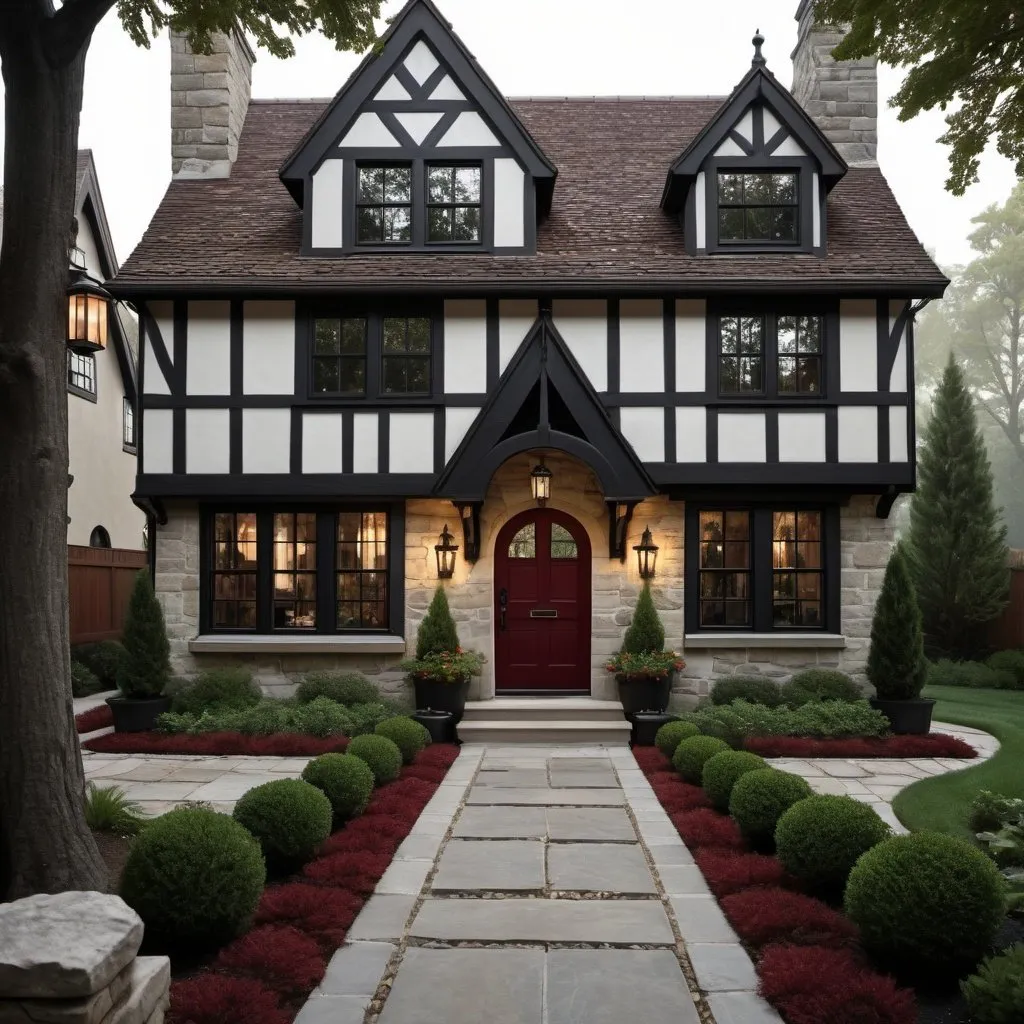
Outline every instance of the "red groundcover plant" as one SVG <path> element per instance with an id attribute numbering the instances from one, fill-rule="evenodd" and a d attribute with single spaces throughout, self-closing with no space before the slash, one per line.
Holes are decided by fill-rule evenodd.
<path id="1" fill-rule="evenodd" d="M 783 879 L 783 868 L 775 857 L 718 848 L 706 848 L 697 850 L 695 860 L 712 891 L 719 898 L 753 887 L 776 885 Z"/>
<path id="2" fill-rule="evenodd" d="M 253 977 L 285 996 L 300 996 L 312 990 L 322 979 L 327 968 L 317 940 L 292 926 L 266 925 L 256 928 L 221 950 L 214 964 L 215 968 Z"/>
<path id="3" fill-rule="evenodd" d="M 75 718 L 76 730 L 78 734 L 83 734 L 113 726 L 113 715 L 109 706 L 102 704 L 77 714 Z"/>
<path id="4" fill-rule="evenodd" d="M 109 733 L 84 742 L 82 747 L 96 752 L 113 753 L 143 753 L 218 756 L 280 756 L 311 757 L 333 752 L 343 752 L 348 744 L 348 739 L 340 736 L 323 738 L 300 734 L 282 733 L 265 736 L 252 736 L 234 732 L 213 732 L 195 735 L 152 732 L 133 733 Z"/>
<path id="5" fill-rule="evenodd" d="M 179 980 L 172 983 L 170 991 L 171 1009 L 168 1020 L 188 1024 L 289 1024 L 293 1015 L 283 1012 L 276 994 L 255 980 L 231 977 L 220 974 L 207 973 L 194 978 Z"/>
<path id="6" fill-rule="evenodd" d="M 714 847 L 740 850 L 745 845 L 737 824 L 728 815 L 722 815 L 710 808 L 705 807 L 690 811 L 673 813 L 669 816 L 685 843 L 692 848 Z"/>
<path id="7" fill-rule="evenodd" d="M 255 913 L 255 924 L 290 924 L 317 940 L 325 952 L 333 951 L 343 943 L 349 928 L 362 907 L 363 901 L 361 897 L 345 890 L 337 889 L 332 890 L 304 883 L 288 883 L 269 887 L 264 893 Z"/>
<path id="8" fill-rule="evenodd" d="M 871 758 L 975 758 L 978 752 L 963 740 L 944 734 L 936 733 L 922 736 L 899 736 L 823 739 L 781 736 L 771 737 L 748 737 L 744 742 L 744 749 L 765 757 L 827 758 L 831 757 L 848 758 L 854 757 Z"/>
<path id="9" fill-rule="evenodd" d="M 740 890 L 721 899 L 722 910 L 742 940 L 755 948 L 778 942 L 846 948 L 855 947 L 858 941 L 858 929 L 849 919 L 819 900 L 803 894 L 775 887 Z M 697 857 L 701 870 L 705 871 L 701 856 Z"/>

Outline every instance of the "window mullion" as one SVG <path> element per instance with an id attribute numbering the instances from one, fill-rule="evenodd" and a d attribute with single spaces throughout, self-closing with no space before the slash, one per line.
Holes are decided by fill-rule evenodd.
<path id="1" fill-rule="evenodd" d="M 374 398 L 379 397 L 381 390 L 381 367 L 383 355 L 382 330 L 383 318 L 379 313 L 372 313 L 367 316 L 367 325 L 365 341 L 365 356 L 366 378 L 365 394 L 367 398 Z"/>
<path id="2" fill-rule="evenodd" d="M 411 193 L 412 201 L 412 244 L 416 247 L 421 247 L 425 244 L 426 236 L 427 212 L 426 214 L 427 194 L 425 163 L 423 159 L 417 159 L 412 162 L 412 189 Z"/>
<path id="3" fill-rule="evenodd" d="M 773 626 L 772 604 L 773 586 L 772 532 L 772 511 L 768 509 L 754 509 L 752 513 L 751 537 L 752 541 L 751 561 L 753 600 L 753 631 L 758 632 L 769 632 Z"/>
<path id="4" fill-rule="evenodd" d="M 273 531 L 273 514 L 270 510 L 257 511 L 257 633 L 271 633 L 273 623 L 273 602 L 274 598 L 272 566 L 274 536 Z"/>
<path id="5" fill-rule="evenodd" d="M 778 398 L 778 316 L 773 310 L 765 314 L 763 346 L 765 380 L 764 395 L 769 398 Z"/>
<path id="6" fill-rule="evenodd" d="M 337 631 L 337 613 L 335 601 L 335 529 L 336 515 L 332 512 L 318 512 L 317 517 L 316 535 L 317 539 L 316 580 L 316 633 L 333 633 Z"/>

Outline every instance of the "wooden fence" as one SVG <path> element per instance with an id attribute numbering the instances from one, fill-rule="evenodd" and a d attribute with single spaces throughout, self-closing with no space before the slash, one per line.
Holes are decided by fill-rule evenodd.
<path id="1" fill-rule="evenodd" d="M 1015 549 L 1010 551 L 1010 601 L 1000 617 L 992 622 L 989 627 L 988 638 L 989 645 L 996 650 L 1011 649 L 1024 649 L 1024 550 Z"/>
<path id="2" fill-rule="evenodd" d="M 148 564 L 147 552 L 138 550 L 101 548 L 68 545 L 70 626 L 71 645 L 120 638 L 128 602 L 136 574 Z"/>

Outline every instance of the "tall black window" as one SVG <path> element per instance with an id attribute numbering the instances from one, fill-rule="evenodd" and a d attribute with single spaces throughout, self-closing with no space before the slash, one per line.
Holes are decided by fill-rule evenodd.
<path id="1" fill-rule="evenodd" d="M 472 165 L 427 165 L 427 242 L 478 242 L 481 236 L 481 167 Z"/>
<path id="2" fill-rule="evenodd" d="M 312 389 L 315 394 L 333 394 L 364 395 L 366 387 L 366 368 L 367 322 L 365 318 L 330 318 L 315 320 L 313 344 L 313 380 Z"/>
<path id="3" fill-rule="evenodd" d="M 763 389 L 765 322 L 762 316 L 724 316 L 720 318 L 719 342 L 719 389 L 722 394 L 760 393 Z"/>
<path id="4" fill-rule="evenodd" d="M 742 173 L 718 172 L 718 233 L 720 242 L 770 242 L 795 243 L 799 241 L 799 205 L 798 174 L 794 172 L 773 173 L 769 172 Z"/>
<path id="5" fill-rule="evenodd" d="M 820 316 L 783 315 L 777 318 L 778 394 L 820 394 L 822 387 L 822 321 Z"/>
<path id="6" fill-rule="evenodd" d="M 822 626 L 823 590 L 822 533 L 821 513 L 817 511 L 775 511 L 773 515 L 772 532 L 773 558 L 773 626 L 818 628 Z"/>
<path id="7" fill-rule="evenodd" d="M 384 628 L 388 625 L 387 514 L 374 512 L 356 513 L 340 513 L 337 517 L 336 543 L 337 589 L 337 626 L 339 630 L 358 628 Z"/>
<path id="8" fill-rule="evenodd" d="M 356 237 L 358 243 L 409 243 L 412 237 L 411 221 L 412 201 L 411 168 L 407 165 L 393 166 L 359 166 L 356 194 Z"/>
<path id="9" fill-rule="evenodd" d="M 123 400 L 123 446 L 127 449 L 134 451 L 136 447 L 136 440 L 134 408 L 131 401 L 126 396 Z"/>
<path id="10" fill-rule="evenodd" d="M 96 369 L 95 358 L 93 354 L 82 354 L 68 350 L 68 382 L 69 386 L 79 391 L 95 396 L 97 392 L 96 383 Z"/>
<path id="11" fill-rule="evenodd" d="M 316 627 L 317 553 L 317 517 L 315 513 L 286 513 L 274 513 L 273 534 L 273 624 L 275 629 L 312 629 Z"/>
<path id="12" fill-rule="evenodd" d="M 743 627 L 751 625 L 751 550 L 750 515 L 747 511 L 716 510 L 700 512 L 700 614 L 699 619 L 701 626 L 722 626 Z"/>
<path id="13" fill-rule="evenodd" d="M 209 581 L 211 598 L 211 621 L 213 628 L 244 629 L 255 629 L 257 625 L 257 519 L 256 513 L 220 512 L 214 516 L 213 535 L 212 568 Z"/>
<path id="14" fill-rule="evenodd" d="M 428 317 L 384 317 L 382 331 L 382 391 L 387 394 L 430 394 L 430 346 L 431 323 Z"/>

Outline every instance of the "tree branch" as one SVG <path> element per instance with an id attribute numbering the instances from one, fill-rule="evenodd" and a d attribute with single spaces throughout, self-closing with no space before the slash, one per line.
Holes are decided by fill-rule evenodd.
<path id="1" fill-rule="evenodd" d="M 49 22 L 46 37 L 46 50 L 48 58 L 54 67 L 61 67 L 73 60 L 87 43 L 97 25 L 115 4 L 117 0 L 68 0 Z"/>

